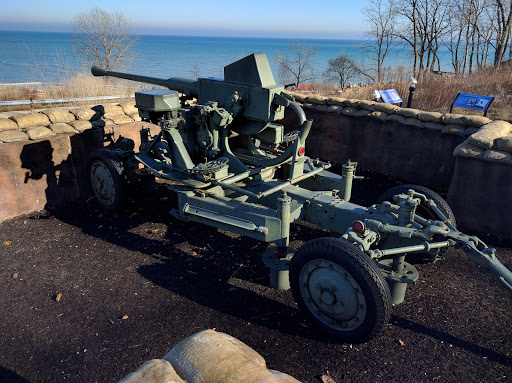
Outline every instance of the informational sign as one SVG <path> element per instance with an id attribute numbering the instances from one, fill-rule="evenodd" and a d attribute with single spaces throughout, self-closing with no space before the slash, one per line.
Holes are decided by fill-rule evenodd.
<path id="1" fill-rule="evenodd" d="M 458 107 L 483 111 L 485 117 L 487 114 L 487 112 L 493 101 L 495 97 L 489 96 L 475 95 L 471 94 L 459 93 L 456 98 L 452 104 L 450 110 L 450 114 L 454 107 Z"/>
<path id="2" fill-rule="evenodd" d="M 390 89 L 386 90 L 380 90 L 379 92 L 382 99 L 385 103 L 393 104 L 398 103 L 402 103 L 402 100 L 395 89 Z"/>

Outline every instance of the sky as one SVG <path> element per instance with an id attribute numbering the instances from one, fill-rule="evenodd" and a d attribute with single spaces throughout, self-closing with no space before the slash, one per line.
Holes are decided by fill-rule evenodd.
<path id="1" fill-rule="evenodd" d="M 368 0 L 309 1 L 299 0 L 286 1 L 278 0 L 208 0 L 180 1 L 172 0 L 154 0 L 150 1 L 132 0 L 114 0 L 104 1 L 84 0 L 80 1 L 66 0 L 2 0 L 0 19 L 0 30 L 27 31 L 69 32 L 71 23 L 76 14 L 96 7 L 108 11 L 119 11 L 130 20 L 137 34 L 201 36 L 229 36 L 252 37 L 350 39 L 362 38 L 364 34 L 364 25 L 360 10 L 367 4 Z"/>

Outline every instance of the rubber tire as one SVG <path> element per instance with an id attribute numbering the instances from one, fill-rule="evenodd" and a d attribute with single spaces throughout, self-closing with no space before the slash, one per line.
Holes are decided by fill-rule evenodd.
<path id="1" fill-rule="evenodd" d="M 428 199 L 432 199 L 436 204 L 439 210 L 449 219 L 450 219 L 454 227 L 457 227 L 455 216 L 452 210 L 444 198 L 443 198 L 438 194 L 430 189 L 419 185 L 399 185 L 388 190 L 379 197 L 377 203 L 381 203 L 385 201 L 393 202 L 393 196 L 399 194 L 407 194 L 408 190 L 412 189 L 420 193 L 425 195 Z M 417 210 L 418 214 L 419 215 L 427 219 L 440 220 L 434 212 L 423 204 L 420 204 Z"/>
<path id="2" fill-rule="evenodd" d="M 124 204 L 126 191 L 126 182 L 123 163 L 117 155 L 108 149 L 100 149 L 95 151 L 91 157 L 89 165 L 89 177 L 92 193 L 96 201 L 101 208 L 106 211 L 114 211 L 119 210 L 122 205 Z M 95 190 L 95 186 L 92 184 L 91 175 L 95 161 L 99 161 L 103 163 L 110 173 L 114 185 L 115 195 L 112 203 L 107 203 L 99 197 Z"/>
<path id="3" fill-rule="evenodd" d="M 318 329 L 340 341 L 350 343 L 360 343 L 365 342 L 377 336 L 389 321 L 391 314 L 392 304 L 390 291 L 387 282 L 376 264 L 362 251 L 344 240 L 333 238 L 319 238 L 308 242 L 298 250 L 291 260 L 289 273 L 291 289 L 295 300 L 304 314 Z M 303 268 L 310 262 L 317 260 L 326 260 L 344 268 L 359 285 L 366 301 L 366 314 L 359 327 L 348 330 L 333 327 L 313 313 L 307 305 L 300 289 L 300 275 Z"/>

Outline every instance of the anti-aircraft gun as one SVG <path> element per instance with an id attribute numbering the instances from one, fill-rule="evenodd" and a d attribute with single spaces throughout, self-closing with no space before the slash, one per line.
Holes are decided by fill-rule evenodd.
<path id="1" fill-rule="evenodd" d="M 162 79 L 109 71 L 93 66 L 92 75 L 117 77 L 169 88 L 135 93 L 136 106 L 142 119 L 160 126 L 160 133 L 150 138 L 149 128 L 141 128 L 141 147 L 135 152 L 133 140 L 112 151 L 100 150 L 91 160 L 90 175 L 92 189 L 98 203 L 106 210 L 113 210 L 121 206 L 124 188 L 122 169 L 134 163 L 141 163 L 144 171 L 157 177 L 174 181 L 168 188 L 178 194 L 178 208 L 170 211 L 174 217 L 184 221 L 193 221 L 228 230 L 271 244 L 263 254 L 263 260 L 271 270 L 271 286 L 281 289 L 291 288 L 298 305 L 314 324 L 332 336 L 346 342 L 364 342 L 377 335 L 390 319 L 392 305 L 403 302 L 407 285 L 418 279 L 418 270 L 404 259 L 407 253 L 423 253 L 435 260 L 439 252 L 450 246 L 462 248 L 470 258 L 497 276 L 512 291 L 512 273 L 495 257 L 495 251 L 475 236 L 466 235 L 457 230 L 454 214 L 444 199 L 428 188 L 406 184 L 391 189 L 373 206 L 364 207 L 349 202 L 357 163 L 349 161 L 343 165 L 341 176 L 328 171 L 331 164 L 305 156 L 305 144 L 312 125 L 299 104 L 275 83 L 266 55 L 258 52 L 224 67 L 224 79 L 201 78 L 196 81 L 179 78 Z M 339 238 L 318 238 L 307 243 L 297 251 L 289 246 L 290 223 L 298 220 L 308 221 L 339 234 Z M 284 134 L 284 127 L 278 123 L 287 107 L 298 116 L 298 130 Z M 196 97 L 196 105 L 186 103 Z"/>

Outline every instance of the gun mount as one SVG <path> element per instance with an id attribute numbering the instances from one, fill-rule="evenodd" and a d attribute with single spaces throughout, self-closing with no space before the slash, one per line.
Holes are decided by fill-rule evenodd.
<path id="1" fill-rule="evenodd" d="M 407 285 L 418 279 L 418 270 L 405 259 L 408 253 L 422 253 L 435 262 L 440 251 L 449 246 L 461 247 L 470 258 L 497 276 L 508 289 L 512 290 L 512 273 L 495 257 L 495 251 L 477 238 L 458 231 L 454 214 L 444 199 L 429 189 L 414 185 L 403 185 L 391 189 L 369 208 L 349 202 L 357 163 L 347 161 L 340 176 L 328 171 L 330 163 L 307 157 L 305 153 L 306 140 L 312 125 L 299 104 L 275 83 L 265 54 L 258 52 L 224 67 L 224 79 L 201 78 L 196 81 L 179 78 L 163 79 L 106 71 L 94 66 L 91 72 L 97 76 L 111 76 L 158 85 L 168 88 L 136 93 L 136 106 L 143 121 L 159 124 L 160 132 L 152 138 L 147 127 L 141 129 L 141 146 L 134 152 L 134 142 L 126 139 L 112 150 L 103 149 L 93 154 L 90 167 L 91 186 L 97 202 L 106 210 L 114 210 L 122 206 L 125 184 L 125 170 L 142 166 L 145 174 L 175 181 L 168 189 L 178 194 L 178 208 L 170 212 L 176 219 L 193 221 L 228 230 L 271 244 L 263 255 L 263 260 L 271 270 L 271 285 L 276 288 L 291 288 L 298 305 L 315 325 L 335 338 L 349 342 L 364 342 L 377 335 L 390 319 L 392 305 L 403 302 Z M 297 251 L 289 246 L 290 224 L 298 219 L 310 222 L 337 233 L 339 238 L 319 238 L 308 242 Z M 287 107 L 298 115 L 298 130 L 284 134 L 284 127 L 278 123 Z M 187 105 L 185 100 L 197 97 L 197 105 Z"/>

